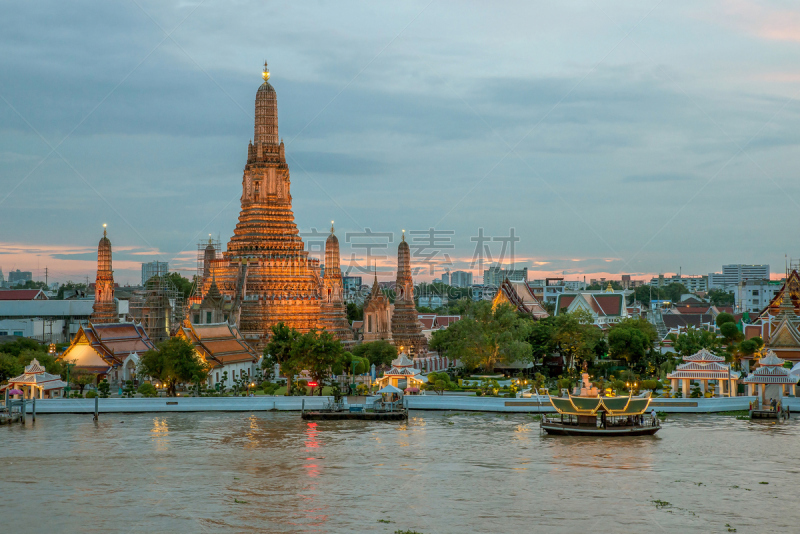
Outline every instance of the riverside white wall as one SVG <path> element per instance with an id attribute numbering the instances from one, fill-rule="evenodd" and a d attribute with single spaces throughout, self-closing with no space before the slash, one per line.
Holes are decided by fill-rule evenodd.
<path id="1" fill-rule="evenodd" d="M 306 410 L 321 409 L 331 397 L 314 397 L 259 396 L 255 397 L 232 397 L 116 398 L 98 399 L 98 405 L 100 413 L 143 412 L 245 411 L 300 411 L 304 401 Z M 523 399 L 446 395 L 417 395 L 405 397 L 405 405 L 412 410 L 437 410 L 524 413 L 551 413 L 555 411 L 547 401 L 538 402 L 534 399 Z M 749 409 L 749 403 L 757 397 L 735 397 L 729 398 L 666 399 L 656 398 L 651 403 L 656 410 L 671 413 L 708 413 Z M 94 399 L 45 399 L 36 401 L 36 414 L 67 413 L 94 413 Z M 783 405 L 800 414 L 800 398 L 783 398 Z M 32 402 L 27 402 L 26 407 L 28 412 L 32 412 Z M 366 400 L 368 405 L 377 397 Z"/>

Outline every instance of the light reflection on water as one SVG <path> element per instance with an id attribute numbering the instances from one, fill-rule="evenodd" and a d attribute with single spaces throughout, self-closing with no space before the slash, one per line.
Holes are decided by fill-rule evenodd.
<path id="1" fill-rule="evenodd" d="M 305 422 L 295 413 L 264 413 L 115 414 L 102 415 L 98 423 L 83 415 L 39 415 L 36 424 L 0 426 L 0 458 L 3 532 L 185 532 L 389 532 L 410 529 L 425 533 L 492 531 L 499 532 L 652 531 L 727 532 L 726 523 L 740 532 L 796 531 L 800 513 L 793 504 L 800 457 L 800 423 L 747 422 L 724 416 L 671 416 L 657 436 L 637 438 L 573 438 L 541 436 L 538 425 L 525 415 L 414 413 L 407 423 Z M 659 510 L 653 500 L 671 503 Z"/>

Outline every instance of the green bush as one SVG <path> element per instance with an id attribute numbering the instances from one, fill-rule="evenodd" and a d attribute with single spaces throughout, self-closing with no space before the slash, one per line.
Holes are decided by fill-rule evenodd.
<path id="1" fill-rule="evenodd" d="M 646 390 L 654 390 L 658 389 L 660 383 L 656 380 L 643 380 L 641 383 L 641 389 Z"/>
<path id="2" fill-rule="evenodd" d="M 158 395 L 157 389 L 150 383 L 144 383 L 139 386 L 137 391 L 145 397 L 157 397 Z"/>
<path id="3" fill-rule="evenodd" d="M 90 390 L 86 392 L 85 397 L 85 398 L 90 399 L 94 398 L 98 396 L 97 392 L 93 391 L 94 390 Z"/>
<path id="4" fill-rule="evenodd" d="M 265 382 L 260 386 L 266 395 L 274 395 L 278 389 L 280 389 L 281 385 L 276 383 Z"/>

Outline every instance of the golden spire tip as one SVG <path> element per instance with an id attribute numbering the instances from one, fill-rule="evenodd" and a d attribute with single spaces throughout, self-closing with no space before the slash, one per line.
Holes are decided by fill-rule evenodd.
<path id="1" fill-rule="evenodd" d="M 267 65 L 267 61 L 265 59 L 262 73 L 262 77 L 266 83 L 270 77 L 270 73 Z"/>

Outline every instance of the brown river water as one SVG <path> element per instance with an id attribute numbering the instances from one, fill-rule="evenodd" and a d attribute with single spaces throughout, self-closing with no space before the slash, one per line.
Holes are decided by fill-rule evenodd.
<path id="1" fill-rule="evenodd" d="M 671 415 L 657 436 L 634 438 L 580 438 L 543 436 L 530 415 L 412 412 L 408 423 L 302 422 L 298 413 L 102 414 L 97 424 L 87 415 L 39 415 L 35 424 L 0 426 L 0 532 L 16 533 L 171 532 L 392 532 L 409 529 L 428 534 L 460 532 L 704 532 L 800 532 L 800 497 L 797 489 L 800 466 L 800 419 L 781 424 L 743 421 L 720 415 Z"/>

